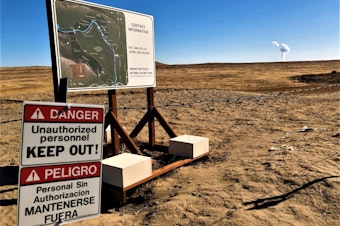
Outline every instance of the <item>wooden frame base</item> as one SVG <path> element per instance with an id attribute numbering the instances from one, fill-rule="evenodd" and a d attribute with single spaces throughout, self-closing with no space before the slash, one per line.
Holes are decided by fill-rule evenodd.
<path id="1" fill-rule="evenodd" d="M 144 155 L 142 151 L 139 150 L 133 139 L 139 134 L 146 124 L 148 124 L 149 140 L 147 147 L 150 151 L 160 151 L 168 154 L 168 147 L 164 146 L 156 145 L 155 140 L 155 118 L 167 133 L 170 138 L 177 137 L 177 135 L 170 126 L 163 116 L 155 106 L 154 103 L 154 92 L 153 88 L 147 88 L 147 98 L 148 110 L 130 134 L 127 133 L 123 126 L 119 122 L 117 114 L 116 90 L 109 90 L 108 94 L 110 111 L 106 115 L 104 128 L 106 129 L 109 125 L 111 126 L 112 152 L 116 155 L 120 154 L 120 141 L 124 142 L 129 150 L 134 154 Z M 153 171 L 151 176 L 124 188 L 119 188 L 103 183 L 103 194 L 111 200 L 124 204 L 127 202 L 127 191 L 135 187 L 153 179 L 176 168 L 206 156 L 208 154 L 204 154 L 193 159 L 181 159 L 164 166 L 161 168 Z"/>

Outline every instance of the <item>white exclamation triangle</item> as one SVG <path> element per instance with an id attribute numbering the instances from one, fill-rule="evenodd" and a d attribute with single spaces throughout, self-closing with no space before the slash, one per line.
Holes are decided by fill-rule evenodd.
<path id="1" fill-rule="evenodd" d="M 34 112 L 31 117 L 31 119 L 45 119 L 45 118 L 41 110 L 39 109 L 41 108 L 37 108 Z"/>
<path id="2" fill-rule="evenodd" d="M 36 171 L 33 169 L 30 174 L 26 180 L 26 182 L 40 181 L 40 178 Z"/>

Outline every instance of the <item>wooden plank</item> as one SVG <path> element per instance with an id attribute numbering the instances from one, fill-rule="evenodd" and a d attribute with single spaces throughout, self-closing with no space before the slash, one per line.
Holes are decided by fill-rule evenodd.
<path id="1" fill-rule="evenodd" d="M 113 123 L 114 122 L 110 122 L 111 128 L 111 137 L 112 141 L 111 144 L 111 148 L 113 151 L 114 155 L 118 155 L 120 152 L 120 142 L 118 134 L 116 129 L 114 128 Z M 108 90 L 109 107 L 109 111 L 117 117 L 118 117 L 117 107 L 116 90 Z"/>
<path id="2" fill-rule="evenodd" d="M 151 149 L 152 149 L 155 144 L 155 129 L 154 116 L 150 117 L 148 123 L 149 141 L 149 145 Z M 154 107 L 154 89 L 152 88 L 147 88 L 147 97 L 148 107 L 148 111 L 151 112 Z"/>
<path id="3" fill-rule="evenodd" d="M 193 159 L 187 159 L 179 160 L 163 167 L 154 171 L 153 171 L 151 176 L 146 178 L 131 185 L 124 188 L 123 187 L 123 191 L 127 191 L 135 187 L 153 179 L 174 169 L 189 163 L 195 161 L 208 155 L 208 153 L 203 154 Z"/>

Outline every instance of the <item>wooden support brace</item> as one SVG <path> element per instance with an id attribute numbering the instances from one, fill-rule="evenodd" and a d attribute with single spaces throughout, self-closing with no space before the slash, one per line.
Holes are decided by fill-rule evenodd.
<path id="1" fill-rule="evenodd" d="M 135 138 L 143 128 L 146 124 L 147 122 L 148 124 L 149 119 L 153 117 L 152 114 L 152 112 L 148 111 L 143 117 L 134 129 L 130 134 L 131 139 L 132 138 Z"/>
<path id="2" fill-rule="evenodd" d="M 153 108 L 153 112 L 154 118 L 155 116 L 161 125 L 165 130 L 171 138 L 176 137 L 178 136 L 176 134 L 165 119 L 162 115 L 158 110 L 157 108 Z"/>
<path id="3" fill-rule="evenodd" d="M 140 121 L 134 129 L 130 134 L 130 138 L 135 138 L 147 123 L 148 123 L 149 135 L 149 147 L 152 151 L 156 147 L 155 140 L 155 118 L 158 120 L 161 125 L 171 138 L 175 137 L 177 136 L 168 123 L 162 115 L 154 105 L 154 97 L 153 92 L 154 94 L 153 88 L 148 88 L 147 91 L 148 110 L 147 112 Z"/>
<path id="4" fill-rule="evenodd" d="M 112 113 L 108 114 L 105 120 L 108 121 L 105 123 L 111 122 L 111 125 L 114 127 L 110 129 L 115 129 L 121 138 L 122 140 L 130 150 L 132 152 L 135 154 L 138 154 L 143 155 L 143 153 L 139 150 L 137 146 L 132 139 L 126 132 L 123 127 L 119 122 L 115 115 L 111 112 Z"/>

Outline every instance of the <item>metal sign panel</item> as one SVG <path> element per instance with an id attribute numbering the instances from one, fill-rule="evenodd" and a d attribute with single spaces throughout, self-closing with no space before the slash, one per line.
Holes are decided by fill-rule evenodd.
<path id="1" fill-rule="evenodd" d="M 21 168 L 20 173 L 19 186 L 18 225 L 58 225 L 58 223 L 65 223 L 73 221 L 80 220 L 95 216 L 100 214 L 101 180 L 101 162 L 88 162 L 86 163 L 80 163 L 59 165 L 32 167 Z"/>
<path id="2" fill-rule="evenodd" d="M 22 141 L 20 165 L 18 207 L 18 225 L 55 225 L 59 223 L 79 220 L 95 216 L 100 214 L 101 184 L 101 165 L 103 141 L 104 106 L 94 105 L 56 103 L 25 101 L 23 105 L 22 130 Z"/>
<path id="3" fill-rule="evenodd" d="M 68 78 L 68 91 L 87 90 L 120 89 L 127 88 L 154 87 L 156 82 L 155 69 L 154 36 L 153 18 L 152 16 L 83 1 L 73 0 L 50 0 L 51 21 L 50 28 L 55 38 L 50 41 L 54 43 L 55 48 L 52 52 L 52 60 L 55 60 L 59 82 L 61 78 Z"/>
<path id="4" fill-rule="evenodd" d="M 55 163 L 63 163 L 100 160 L 102 159 L 103 132 L 104 112 L 104 107 L 97 105 L 85 105 L 57 103 L 31 102 L 24 102 L 21 161 L 21 165 L 25 166 L 36 165 L 41 165 Z"/>

